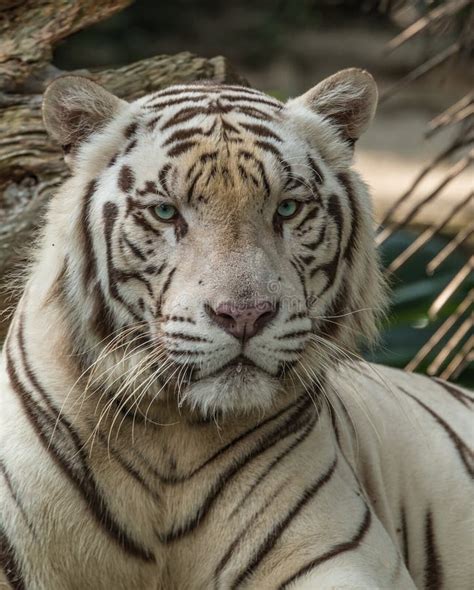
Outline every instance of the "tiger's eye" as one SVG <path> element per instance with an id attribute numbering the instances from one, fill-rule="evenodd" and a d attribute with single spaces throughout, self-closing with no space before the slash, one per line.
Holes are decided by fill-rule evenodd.
<path id="1" fill-rule="evenodd" d="M 298 212 L 300 208 L 300 204 L 297 200 L 288 199 L 281 202 L 277 209 L 277 215 L 284 219 L 289 219 L 295 216 L 297 212 Z"/>
<path id="2" fill-rule="evenodd" d="M 163 203 L 154 207 L 153 211 L 155 215 L 159 220 L 167 222 L 171 221 L 178 216 L 178 210 L 172 205 L 168 203 Z"/>

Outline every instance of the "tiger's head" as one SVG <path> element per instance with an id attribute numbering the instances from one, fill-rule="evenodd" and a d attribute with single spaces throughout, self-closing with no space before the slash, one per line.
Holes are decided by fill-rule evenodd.
<path id="1" fill-rule="evenodd" d="M 51 136 L 63 146 L 72 174 L 52 203 L 44 242 L 45 260 L 59 259 L 52 281 L 64 280 L 63 304 L 67 308 L 75 349 L 91 364 L 103 364 L 110 379 L 135 379 L 129 402 L 144 396 L 156 400 L 173 398 L 179 404 L 205 414 L 267 408 L 283 393 L 313 386 L 329 366 L 352 355 L 360 338 L 372 338 L 384 295 L 373 238 L 371 206 L 365 185 L 351 168 L 355 141 L 368 126 L 376 109 L 377 91 L 373 78 L 365 71 L 350 68 L 333 75 L 302 95 L 284 104 L 252 88 L 207 82 L 173 86 L 128 104 L 85 78 L 65 76 L 52 83 L 44 96 L 44 121 Z M 57 243 L 53 254 L 48 242 L 53 234 Z"/>

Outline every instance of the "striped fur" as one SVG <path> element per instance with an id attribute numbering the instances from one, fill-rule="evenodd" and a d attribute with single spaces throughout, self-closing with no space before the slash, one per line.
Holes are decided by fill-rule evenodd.
<path id="1" fill-rule="evenodd" d="M 284 104 L 253 89 L 204 83 L 172 87 L 127 104 L 81 79 L 59 80 L 45 95 L 45 122 L 52 136 L 66 146 L 73 174 L 51 202 L 41 242 L 4 348 L 0 380 L 0 587 L 34 590 L 117 589 L 195 590 L 339 588 L 466 589 L 472 587 L 469 483 L 473 475 L 471 394 L 451 384 L 353 361 L 359 338 L 372 338 L 385 296 L 373 242 L 370 201 L 364 184 L 351 168 L 353 143 L 368 124 L 375 107 L 375 85 L 366 73 L 351 70 L 337 74 L 302 97 Z M 278 313 L 265 328 L 246 342 L 233 337 L 211 321 L 205 308 L 226 300 L 242 304 L 271 299 Z M 300 202 L 295 218 L 285 221 L 275 213 L 281 200 L 292 198 Z M 181 211 L 171 224 L 159 221 L 154 208 L 165 201 Z"/>

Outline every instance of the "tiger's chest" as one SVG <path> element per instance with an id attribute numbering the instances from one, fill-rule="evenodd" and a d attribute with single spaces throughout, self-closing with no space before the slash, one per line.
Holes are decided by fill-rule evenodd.
<path id="1" fill-rule="evenodd" d="M 370 526 L 371 513 L 352 473 L 326 431 L 327 415 L 316 413 L 312 402 L 292 405 L 271 419 L 236 436 L 225 437 L 212 453 L 208 449 L 201 454 L 201 461 L 187 460 L 183 446 L 177 454 L 177 438 L 171 437 L 161 441 L 159 455 L 151 444 L 119 445 L 113 439 L 109 447 L 110 459 L 98 455 L 96 472 L 104 477 L 100 486 L 106 493 L 107 504 L 120 518 L 124 529 L 150 557 L 131 578 L 132 569 L 124 567 L 123 575 L 133 587 L 141 588 L 139 581 L 144 575 L 144 587 L 171 590 L 244 587 L 249 582 L 251 588 L 276 588 L 295 571 L 304 566 L 310 556 L 324 555 L 327 549 L 354 535 L 354 519 L 359 526 Z M 110 545 L 110 560 L 122 566 L 115 543 Z M 206 433 L 201 431 L 189 445 L 206 444 Z M 340 517 L 334 527 L 334 512 L 351 516 Z M 124 563 L 135 556 L 128 555 Z"/>

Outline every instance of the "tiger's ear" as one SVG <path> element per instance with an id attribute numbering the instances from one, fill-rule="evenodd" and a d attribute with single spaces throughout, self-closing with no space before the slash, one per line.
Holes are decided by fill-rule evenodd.
<path id="1" fill-rule="evenodd" d="M 70 166 L 79 146 L 93 134 L 105 126 L 127 103 L 113 95 L 97 84 L 86 78 L 78 76 L 62 76 L 53 81 L 45 91 L 42 108 L 44 123 L 50 137 L 59 143 L 64 150 L 66 163 Z"/>
<path id="2" fill-rule="evenodd" d="M 299 97 L 293 100 L 293 104 L 298 103 L 325 117 L 338 127 L 345 138 L 352 142 L 358 139 L 369 126 L 375 113 L 378 99 L 378 90 L 374 79 L 367 71 L 355 68 L 349 68 L 338 72 L 327 78 Z"/>

